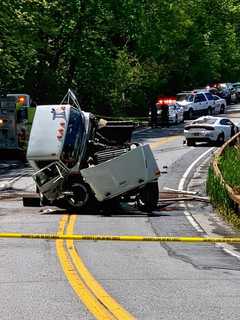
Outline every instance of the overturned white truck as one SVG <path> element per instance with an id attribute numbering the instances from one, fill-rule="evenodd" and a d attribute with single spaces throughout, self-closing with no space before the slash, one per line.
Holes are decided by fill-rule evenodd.
<path id="1" fill-rule="evenodd" d="M 93 114 L 82 111 L 74 95 L 69 90 L 66 104 L 63 102 L 58 105 L 39 105 L 36 110 L 27 151 L 27 158 L 34 171 L 33 177 L 36 183 L 41 205 L 56 206 L 61 208 L 78 210 L 91 204 L 109 204 L 115 201 L 128 201 L 135 202 L 141 210 L 150 211 L 155 209 L 159 200 L 158 179 L 160 172 L 149 145 L 143 145 L 131 142 L 131 136 L 134 126 L 130 124 L 106 124 L 102 127 L 97 119 Z M 69 96 L 73 98 L 71 104 Z"/>

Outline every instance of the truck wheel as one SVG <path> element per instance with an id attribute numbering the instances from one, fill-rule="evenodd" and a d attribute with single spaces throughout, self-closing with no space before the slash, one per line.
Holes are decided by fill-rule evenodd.
<path id="1" fill-rule="evenodd" d="M 141 189 L 137 198 L 137 205 L 139 209 L 139 210 L 147 212 L 152 212 L 155 208 L 156 210 L 159 198 L 159 192 L 158 183 L 157 181 L 153 181 L 155 182 L 148 183 Z"/>
<path id="2" fill-rule="evenodd" d="M 87 186 L 82 183 L 76 183 L 72 185 L 72 190 L 73 194 L 71 195 L 66 196 L 66 200 L 69 209 L 75 209 L 77 210 L 85 206 L 89 200 L 90 193 Z"/>

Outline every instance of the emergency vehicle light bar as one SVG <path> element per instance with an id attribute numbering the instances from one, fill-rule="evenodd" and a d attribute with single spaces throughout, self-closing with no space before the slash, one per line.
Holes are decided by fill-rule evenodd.
<path id="1" fill-rule="evenodd" d="M 171 104 L 176 102 L 176 98 L 171 97 L 167 98 L 160 99 L 157 101 L 157 105 L 166 105 Z"/>

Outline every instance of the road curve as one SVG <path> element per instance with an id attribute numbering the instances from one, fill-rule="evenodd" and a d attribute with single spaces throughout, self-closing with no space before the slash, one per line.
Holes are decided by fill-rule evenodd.
<path id="1" fill-rule="evenodd" d="M 213 244 L 154 243 L 144 242 L 102 242 L 98 241 L 76 242 L 69 241 L 64 243 L 58 240 L 55 246 L 53 241 L 41 240 L 25 240 L 1 239 L 0 244 L 1 259 L 0 268 L 1 319 L 84 319 L 148 319 L 234 319 L 239 319 L 239 310 L 238 303 L 240 275 L 239 250 L 238 245 L 229 248 Z M 150 215 L 137 211 L 134 207 L 126 206 L 109 214 L 91 212 L 71 217 L 61 210 L 50 212 L 37 208 L 23 208 L 19 194 L 34 189 L 32 181 L 29 177 L 30 171 L 13 163 L 8 168 L 6 162 L 2 167 L 0 162 L 0 185 L 5 186 L 10 183 L 12 188 L 1 192 L 0 211 L 0 232 L 47 233 L 64 232 L 72 232 L 73 225 L 76 233 L 87 234 L 94 234 L 163 236 L 238 235 L 216 215 L 209 204 L 198 202 L 172 205 L 154 212 Z M 209 158 L 212 152 L 208 146 L 188 147 L 183 144 L 182 125 L 173 128 L 147 130 L 136 133 L 134 138 L 138 141 L 151 144 L 160 169 L 166 172 L 158 179 L 161 191 L 165 187 L 176 188 L 181 187 L 199 191 L 204 195 L 204 177 L 207 173 Z M 95 278 L 89 278 L 93 286 L 89 295 L 96 289 L 93 299 L 82 293 L 80 282 L 84 277 L 77 268 L 82 264 L 85 275 L 90 273 Z M 190 215 L 199 227 L 199 231 L 189 220 Z M 233 119 L 238 119 L 238 114 L 234 112 Z M 62 267 L 68 270 L 63 273 Z"/>

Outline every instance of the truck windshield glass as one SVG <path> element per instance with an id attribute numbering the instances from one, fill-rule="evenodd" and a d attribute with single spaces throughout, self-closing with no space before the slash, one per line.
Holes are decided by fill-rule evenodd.
<path id="1" fill-rule="evenodd" d="M 67 128 L 67 130 L 64 143 L 63 150 L 61 157 L 62 161 L 70 168 L 74 166 L 76 164 L 80 150 L 82 149 L 82 142 L 84 135 L 85 129 L 84 122 L 81 115 L 79 111 L 73 108 L 71 108 L 70 112 L 70 116 Z"/>

